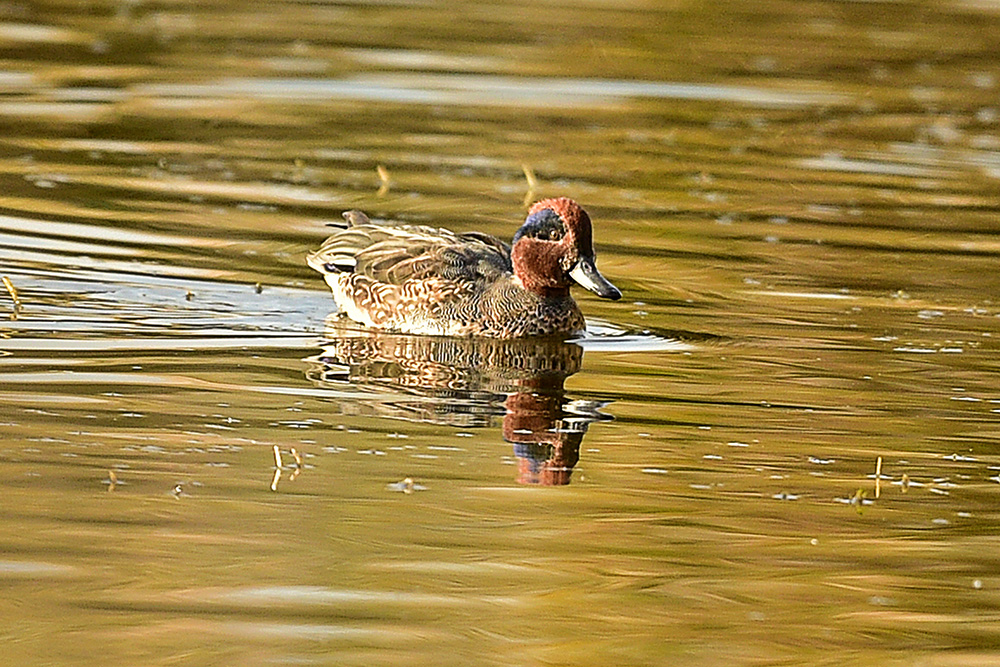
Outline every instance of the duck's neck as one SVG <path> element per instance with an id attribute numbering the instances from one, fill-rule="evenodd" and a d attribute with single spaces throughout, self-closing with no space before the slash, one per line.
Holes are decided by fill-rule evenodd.
<path id="1" fill-rule="evenodd" d="M 517 286 L 527 291 L 531 292 L 544 299 L 561 299 L 568 298 L 570 293 L 569 286 L 559 286 L 547 285 L 540 281 L 524 280 L 521 276 L 515 275 L 512 280 Z"/>

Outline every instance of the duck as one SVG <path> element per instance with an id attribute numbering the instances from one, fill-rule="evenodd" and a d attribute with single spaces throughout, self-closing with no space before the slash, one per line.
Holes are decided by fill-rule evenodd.
<path id="1" fill-rule="evenodd" d="M 343 213 L 347 226 L 324 241 L 319 249 L 307 256 L 307 264 L 322 274 L 341 314 L 365 327 L 408 334 L 483 337 L 505 339 L 557 335 L 571 337 L 585 331 L 585 318 L 570 293 L 571 285 L 578 285 L 605 299 L 619 300 L 623 294 L 596 267 L 591 218 L 577 202 L 565 196 L 534 202 L 510 244 L 494 236 L 480 232 L 457 233 L 446 229 L 392 222 L 374 222 L 358 209 Z"/>

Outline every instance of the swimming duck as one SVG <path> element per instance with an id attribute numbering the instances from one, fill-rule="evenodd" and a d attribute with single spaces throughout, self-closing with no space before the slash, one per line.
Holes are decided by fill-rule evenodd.
<path id="1" fill-rule="evenodd" d="M 394 223 L 373 223 L 360 211 L 345 212 L 348 227 L 330 237 L 306 261 L 324 276 L 342 313 L 367 327 L 416 334 L 510 338 L 546 335 L 570 335 L 584 330 L 584 317 L 569 292 L 573 282 L 604 298 L 619 300 L 622 293 L 597 270 L 593 248 L 591 220 L 586 212 L 571 198 L 554 198 L 535 202 L 511 244 L 481 232 L 460 233 L 424 226 Z"/>

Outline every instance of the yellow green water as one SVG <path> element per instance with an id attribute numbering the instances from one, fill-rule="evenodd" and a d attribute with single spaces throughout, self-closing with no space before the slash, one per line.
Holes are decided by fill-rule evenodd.
<path id="1" fill-rule="evenodd" d="M 0 7 L 0 271 L 16 289 L 21 306 L 0 286 L 0 662 L 15 665 L 1000 665 L 1000 271 L 1000 8 L 989 2 L 456 3 L 178 2 L 9 3 Z M 559 195 L 580 200 L 594 219 L 599 267 L 626 295 L 617 303 L 577 294 L 590 326 L 585 340 L 565 345 L 474 345 L 345 332 L 330 320 L 330 292 L 304 261 L 344 210 L 511 237 L 533 199 Z"/>

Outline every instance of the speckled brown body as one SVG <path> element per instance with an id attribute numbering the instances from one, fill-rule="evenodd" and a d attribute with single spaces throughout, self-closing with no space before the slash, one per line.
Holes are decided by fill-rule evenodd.
<path id="1" fill-rule="evenodd" d="M 506 338 L 577 333 L 585 328 L 584 318 L 568 289 L 575 281 L 607 298 L 620 298 L 620 293 L 598 273 L 594 264 L 589 216 L 570 199 L 554 199 L 536 203 L 529 211 L 529 218 L 515 237 L 513 246 L 481 233 L 456 234 L 447 230 L 414 225 L 374 224 L 358 211 L 345 214 L 352 226 L 329 238 L 307 261 L 325 277 L 342 312 L 353 320 L 374 328 L 421 334 Z"/>

